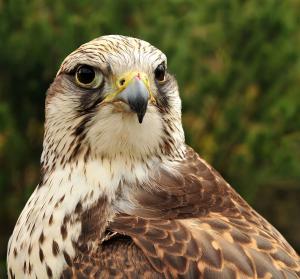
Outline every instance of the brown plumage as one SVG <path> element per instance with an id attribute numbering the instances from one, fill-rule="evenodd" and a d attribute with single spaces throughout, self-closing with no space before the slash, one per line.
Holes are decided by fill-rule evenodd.
<path id="1" fill-rule="evenodd" d="M 141 208 L 136 210 L 134 215 L 118 214 L 107 228 L 111 232 L 116 232 L 117 234 L 107 238 L 95 253 L 89 255 L 94 259 L 86 258 L 86 250 L 79 254 L 75 262 L 80 268 L 70 267 L 65 270 L 66 274 L 76 274 L 80 272 L 86 276 L 96 276 L 100 275 L 104 278 L 112 274 L 117 277 L 124 278 L 272 278 L 296 278 L 300 275 L 299 266 L 299 259 L 296 253 L 279 233 L 263 218 L 258 214 L 224 181 L 218 173 L 202 160 L 198 156 L 192 149 L 188 149 L 185 160 L 177 174 L 166 172 L 156 181 L 154 173 L 150 183 L 154 183 L 158 188 L 158 192 L 142 193 L 137 193 L 137 199 Z M 97 206 L 90 211 L 96 211 L 100 208 Z"/>
<path id="2" fill-rule="evenodd" d="M 175 78 L 165 71 L 166 59 L 162 53 L 146 42 L 137 39 L 119 36 L 105 36 L 84 45 L 67 57 L 48 93 L 46 101 L 46 117 L 44 147 L 42 158 L 42 179 L 20 216 L 9 244 L 8 255 L 8 273 L 10 278 L 232 278 L 300 278 L 300 258 L 278 231 L 248 205 L 214 169 L 185 144 L 181 123 L 181 105 Z M 95 76 L 102 80 L 94 87 L 78 82 L 81 77 L 78 73 L 82 65 L 93 67 Z M 91 68 L 84 68 L 85 74 Z"/>

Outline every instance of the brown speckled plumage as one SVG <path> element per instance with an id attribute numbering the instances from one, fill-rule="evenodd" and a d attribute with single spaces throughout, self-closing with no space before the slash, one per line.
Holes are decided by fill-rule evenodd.
<path id="1" fill-rule="evenodd" d="M 146 42 L 137 39 L 119 36 L 105 36 L 83 45 L 66 58 L 47 94 L 44 146 L 41 163 L 41 181 L 26 205 L 17 223 L 8 247 L 8 278 L 220 278 L 300 278 L 300 258 L 277 230 L 247 204 L 218 173 L 185 143 L 181 122 L 181 104 L 175 78 L 166 72 L 164 80 L 158 81 L 153 73 L 160 64 L 166 65 L 166 58 L 164 54 Z M 147 110 L 142 123 L 138 123 L 135 113 L 116 97 L 124 90 L 118 82 L 131 76 L 134 83 L 144 74 L 147 91 L 150 95 Z M 89 89 L 78 86 L 74 77 L 79 65 L 88 65 L 100 70 L 103 81 L 97 88 Z"/>

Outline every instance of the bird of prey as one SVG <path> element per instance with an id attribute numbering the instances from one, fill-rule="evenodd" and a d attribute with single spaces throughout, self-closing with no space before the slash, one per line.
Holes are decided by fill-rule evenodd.
<path id="1" fill-rule="evenodd" d="M 298 255 L 278 231 L 246 203 L 224 179 L 185 142 L 181 118 L 181 102 L 176 79 L 167 70 L 167 58 L 161 51 L 143 40 L 123 36 L 112 35 L 101 37 L 84 44 L 65 58 L 52 84 L 47 92 L 45 115 L 45 130 L 41 160 L 41 180 L 25 206 L 18 220 L 8 245 L 8 278 L 216 278 L 300 278 L 300 261 Z"/>

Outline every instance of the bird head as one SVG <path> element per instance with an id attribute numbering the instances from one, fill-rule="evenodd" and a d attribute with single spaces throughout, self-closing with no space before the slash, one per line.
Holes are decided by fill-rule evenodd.
<path id="1" fill-rule="evenodd" d="M 47 93 L 46 102 L 46 118 L 43 156 L 53 154 L 52 158 L 65 156 L 62 163 L 75 159 L 81 156 L 86 157 L 92 156 L 111 157 L 119 155 L 134 158 L 140 158 L 177 152 L 180 144 L 184 142 L 184 137 L 181 122 L 181 103 L 176 80 L 167 70 L 167 58 L 162 52 L 145 41 L 134 38 L 114 35 L 101 37 L 84 44 L 65 58 L 54 80 Z"/>

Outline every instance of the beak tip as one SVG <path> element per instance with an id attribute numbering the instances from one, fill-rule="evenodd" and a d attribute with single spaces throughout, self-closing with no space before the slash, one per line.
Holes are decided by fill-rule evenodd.
<path id="1" fill-rule="evenodd" d="M 138 121 L 141 125 L 143 121 L 143 119 L 145 114 L 143 113 L 139 113 L 137 114 L 138 120 Z"/>

